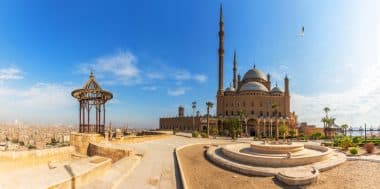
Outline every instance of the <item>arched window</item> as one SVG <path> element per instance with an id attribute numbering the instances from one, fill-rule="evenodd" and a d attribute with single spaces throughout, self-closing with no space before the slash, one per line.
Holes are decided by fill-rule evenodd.
<path id="1" fill-rule="evenodd" d="M 226 115 L 228 115 L 228 111 L 226 111 Z"/>
<path id="2" fill-rule="evenodd" d="M 254 111 L 251 111 L 251 114 L 254 115 Z"/>

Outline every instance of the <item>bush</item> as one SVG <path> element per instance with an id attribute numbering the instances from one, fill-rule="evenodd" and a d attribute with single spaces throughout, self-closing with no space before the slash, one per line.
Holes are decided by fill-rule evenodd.
<path id="1" fill-rule="evenodd" d="M 315 140 L 319 140 L 322 136 L 323 135 L 319 132 L 315 133 L 314 132 L 311 136 L 311 138 Z"/>
<path id="2" fill-rule="evenodd" d="M 350 151 L 351 154 L 354 155 L 358 154 L 358 150 L 355 146 L 354 148 L 351 148 Z"/>
<path id="3" fill-rule="evenodd" d="M 173 130 L 173 135 L 177 135 L 176 134 L 178 130 L 179 129 L 175 128 Z"/>
<path id="4" fill-rule="evenodd" d="M 202 139 L 203 138 L 208 138 L 208 137 L 207 133 L 203 132 L 201 134 Z"/>
<path id="5" fill-rule="evenodd" d="M 353 146 L 352 139 L 349 137 L 343 137 L 340 141 L 340 142 L 339 146 L 344 150 L 348 150 L 348 148 Z"/>
<path id="6" fill-rule="evenodd" d="M 375 147 L 374 143 L 371 142 L 366 144 L 365 143 L 364 147 L 367 153 L 373 153 L 375 149 Z"/>
<path id="7" fill-rule="evenodd" d="M 354 138 L 353 136 L 352 142 L 358 145 L 362 144 L 363 140 L 363 137 L 359 136 L 355 136 Z"/>
<path id="8" fill-rule="evenodd" d="M 192 137 L 197 138 L 199 137 L 199 132 L 197 131 L 193 131 L 192 133 Z"/>

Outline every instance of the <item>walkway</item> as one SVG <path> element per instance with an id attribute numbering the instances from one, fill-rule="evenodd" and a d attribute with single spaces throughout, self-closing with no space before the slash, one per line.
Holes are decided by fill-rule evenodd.
<path id="1" fill-rule="evenodd" d="M 143 158 L 139 164 L 135 169 L 126 179 L 122 181 L 118 188 L 127 188 L 152 189 L 156 188 L 169 189 L 180 188 L 181 184 L 179 179 L 178 172 L 175 171 L 174 156 L 174 148 L 187 144 L 194 143 L 203 143 L 210 142 L 216 140 L 204 139 L 198 139 L 188 138 L 180 136 L 170 136 L 170 137 L 162 139 L 148 141 L 140 143 L 130 144 L 119 144 L 122 146 L 126 146 L 131 147 L 135 149 L 137 153 L 143 154 Z"/>

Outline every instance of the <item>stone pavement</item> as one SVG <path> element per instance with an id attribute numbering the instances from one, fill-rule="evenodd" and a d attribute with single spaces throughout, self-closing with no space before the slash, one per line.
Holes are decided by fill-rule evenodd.
<path id="1" fill-rule="evenodd" d="M 181 188 L 179 173 L 175 168 L 174 159 L 174 149 L 183 145 L 194 143 L 206 143 L 215 141 L 217 140 L 203 139 L 199 138 L 199 139 L 190 138 L 179 136 L 171 136 L 167 138 L 149 141 L 133 144 L 120 144 L 120 145 L 132 148 L 136 150 L 136 154 L 142 154 L 143 156 L 142 160 L 132 173 L 125 179 L 121 182 L 118 188 L 135 188 L 144 189 L 159 188 L 168 189 Z"/>
<path id="2" fill-rule="evenodd" d="M 360 160 L 374 162 L 380 163 L 380 155 L 363 155 L 359 156 L 347 156 L 347 160 L 351 161 Z"/>

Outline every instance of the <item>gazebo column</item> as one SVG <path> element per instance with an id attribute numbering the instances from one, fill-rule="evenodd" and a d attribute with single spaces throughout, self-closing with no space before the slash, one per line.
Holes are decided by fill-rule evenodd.
<path id="1" fill-rule="evenodd" d="M 81 126 L 82 117 L 81 112 L 81 107 L 82 103 L 83 102 L 79 101 L 79 132 L 83 132 Z"/>
<path id="2" fill-rule="evenodd" d="M 105 115 L 106 111 L 105 107 L 105 103 L 103 103 L 103 123 L 102 130 L 104 133 L 105 125 L 106 118 Z"/>
<path id="3" fill-rule="evenodd" d="M 99 106 L 97 102 L 96 104 L 95 111 L 96 115 L 95 132 L 99 133 L 97 132 L 99 132 L 99 127 L 98 129 L 99 125 Z"/>
<path id="4" fill-rule="evenodd" d="M 87 105 L 87 124 L 88 130 L 86 131 L 90 132 L 90 111 L 89 102 Z"/>

